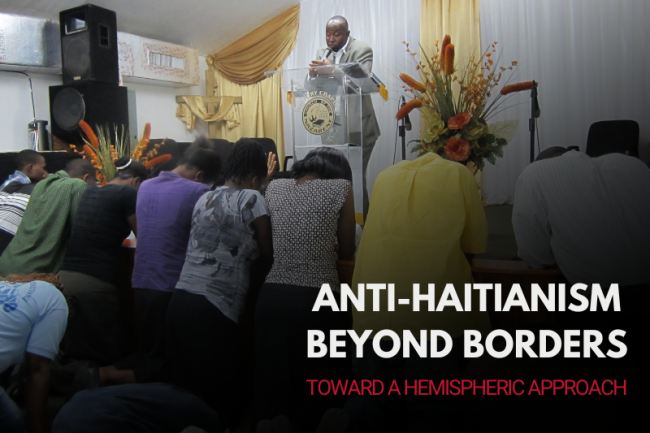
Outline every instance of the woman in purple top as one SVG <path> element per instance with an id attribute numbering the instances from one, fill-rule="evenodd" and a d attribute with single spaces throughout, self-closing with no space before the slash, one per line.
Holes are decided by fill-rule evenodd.
<path id="1" fill-rule="evenodd" d="M 137 382 L 156 380 L 155 373 L 159 372 L 162 362 L 157 363 L 153 360 L 163 360 L 165 356 L 164 339 L 164 324 L 168 304 L 179 277 L 184 261 L 191 224 L 192 211 L 197 201 L 218 178 L 221 166 L 220 158 L 212 148 L 212 144 L 208 139 L 202 138 L 193 143 L 186 151 L 176 168 L 170 172 L 163 172 L 157 177 L 144 182 L 139 190 L 136 207 L 138 238 L 131 284 L 135 289 L 139 350 L 147 356 L 147 368 L 134 369 Z"/>

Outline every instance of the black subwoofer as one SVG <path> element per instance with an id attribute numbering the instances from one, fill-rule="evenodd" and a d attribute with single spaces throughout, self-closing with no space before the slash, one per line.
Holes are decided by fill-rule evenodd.
<path id="1" fill-rule="evenodd" d="M 118 84 L 119 80 L 118 50 L 117 43 L 116 16 L 115 12 L 94 5 L 89 4 L 60 12 L 60 25 L 63 83 L 69 83 L 79 81 L 93 81 L 111 84 Z"/>
<path id="2" fill-rule="evenodd" d="M 115 85 L 93 82 L 77 82 L 56 86 L 49 87 L 50 102 L 51 134 L 70 144 L 82 144 L 83 140 L 79 127 L 79 121 L 84 120 L 96 131 L 98 126 L 109 127 L 112 137 L 116 127 L 119 134 L 123 129 L 128 132 L 128 109 L 127 88 Z"/>

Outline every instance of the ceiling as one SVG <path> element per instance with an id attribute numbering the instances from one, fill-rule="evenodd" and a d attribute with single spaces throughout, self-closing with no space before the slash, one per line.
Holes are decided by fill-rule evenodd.
<path id="1" fill-rule="evenodd" d="M 95 0 L 91 2 L 80 0 L 1 0 L 0 13 L 5 13 L 58 20 L 60 11 L 89 3 L 115 11 L 117 15 L 117 26 L 119 31 L 194 48 L 202 55 L 214 53 L 301 1 L 297 0 Z"/>

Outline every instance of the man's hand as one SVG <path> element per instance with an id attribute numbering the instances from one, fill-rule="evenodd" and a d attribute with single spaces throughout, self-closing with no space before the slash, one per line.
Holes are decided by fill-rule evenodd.
<path id="1" fill-rule="evenodd" d="M 309 66 L 313 68 L 316 67 L 323 67 L 318 69 L 310 69 L 310 76 L 323 75 L 328 75 L 333 73 L 335 67 L 326 68 L 321 66 L 332 65 L 331 61 L 326 58 L 323 60 L 312 60 Z"/>

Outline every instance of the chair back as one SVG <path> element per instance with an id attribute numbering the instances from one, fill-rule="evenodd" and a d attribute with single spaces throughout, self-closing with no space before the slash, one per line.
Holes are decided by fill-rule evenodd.
<path id="1" fill-rule="evenodd" d="M 632 156 L 638 157 L 639 133 L 640 135 L 638 122 L 631 120 L 611 120 L 595 122 L 590 126 L 587 139 L 586 154 L 592 157 L 596 157 L 611 153 L 623 153 Z"/>

